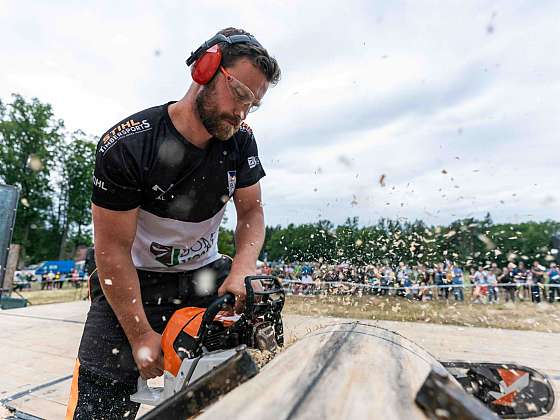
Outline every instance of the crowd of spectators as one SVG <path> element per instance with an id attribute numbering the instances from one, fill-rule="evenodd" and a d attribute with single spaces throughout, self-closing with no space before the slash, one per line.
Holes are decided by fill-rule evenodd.
<path id="1" fill-rule="evenodd" d="M 548 269 L 536 261 L 528 268 L 523 260 L 517 264 L 511 263 L 501 268 L 495 263 L 466 270 L 450 261 L 430 267 L 421 264 L 410 266 L 401 261 L 397 266 L 379 265 L 355 266 L 345 263 L 334 265 L 315 263 L 296 263 L 292 264 L 272 263 L 265 263 L 261 273 L 279 276 L 293 293 L 311 293 L 327 289 L 332 292 L 350 289 L 377 295 L 394 295 L 424 301 L 435 299 L 452 299 L 458 301 L 465 301 L 466 291 L 470 291 L 471 303 L 486 303 L 511 302 L 528 300 L 538 303 L 546 299 L 551 303 L 560 302 L 560 271 L 556 263 L 552 262 Z"/>
<path id="2" fill-rule="evenodd" d="M 86 274 L 75 269 L 69 273 L 65 273 L 50 271 L 46 272 L 41 275 L 35 275 L 32 271 L 20 272 L 16 272 L 14 277 L 13 290 L 17 291 L 31 288 L 32 283 L 36 282 L 40 284 L 40 289 L 45 290 L 62 289 L 65 284 L 69 284 L 76 288 L 80 288 L 87 279 Z"/>

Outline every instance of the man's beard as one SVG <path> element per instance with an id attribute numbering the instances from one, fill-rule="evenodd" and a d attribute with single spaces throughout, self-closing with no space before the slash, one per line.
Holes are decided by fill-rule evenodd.
<path id="1" fill-rule="evenodd" d="M 196 108 L 202 123 L 210 135 L 224 141 L 229 139 L 239 128 L 240 121 L 236 117 L 229 115 L 220 113 L 214 99 L 214 90 L 211 81 L 211 84 L 204 86 L 196 98 Z M 234 127 L 226 120 L 230 120 L 236 123 Z"/>

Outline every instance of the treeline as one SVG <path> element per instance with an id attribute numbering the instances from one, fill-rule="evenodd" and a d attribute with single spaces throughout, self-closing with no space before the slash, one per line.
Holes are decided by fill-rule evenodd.
<path id="1" fill-rule="evenodd" d="M 456 221 L 447 226 L 429 226 L 421 221 L 405 222 L 383 219 L 373 226 L 360 227 L 358 218 L 348 218 L 344 224 L 336 226 L 326 219 L 312 224 L 266 227 L 266 238 L 261 257 L 270 261 L 319 261 L 327 263 L 337 263 L 346 262 L 359 265 L 372 264 L 387 264 L 396 265 L 401 261 L 411 264 L 421 264 L 431 265 L 450 260 L 464 267 L 484 265 L 492 261 L 504 266 L 509 261 L 517 262 L 524 261 L 531 263 L 536 260 L 545 265 L 558 258 L 558 252 L 552 242 L 553 235 L 560 230 L 560 223 L 552 221 L 511 224 L 494 224 L 489 213 L 483 220 L 471 218 Z"/>
<path id="2" fill-rule="evenodd" d="M 19 186 L 20 198 L 12 242 L 23 245 L 23 262 L 32 263 L 47 259 L 72 257 L 78 245 L 92 245 L 90 197 L 91 193 L 96 141 L 81 132 L 68 133 L 62 120 L 55 117 L 51 106 L 35 98 L 28 100 L 14 93 L 9 103 L 0 102 L 0 183 Z M 330 221 L 325 220 L 310 224 L 267 227 L 265 243 L 260 259 L 292 261 L 323 261 L 327 263 L 349 262 L 355 264 L 387 263 L 394 265 L 400 262 L 434 264 L 448 259 L 464 266 L 474 265 L 492 261 L 504 264 L 509 260 L 538 260 L 542 263 L 553 260 L 557 255 L 551 242 L 552 235 L 560 230 L 560 223 L 551 221 L 510 224 L 494 224 L 489 214 L 482 220 L 470 219 L 458 220 L 447 226 L 429 226 L 420 221 L 413 222 L 383 219 L 373 226 L 360 226 L 357 218 L 349 218 L 344 224 L 336 226 Z M 221 227 L 218 246 L 220 251 L 230 255 L 234 254 L 234 235 L 232 231 Z"/>
<path id="3" fill-rule="evenodd" d="M 14 94 L 8 103 L 0 101 L 0 183 L 16 186 L 20 188 L 20 196 L 12 242 L 22 245 L 23 262 L 32 263 L 47 259 L 72 257 L 77 246 L 91 244 L 91 212 L 90 208 L 91 184 L 96 143 L 82 132 L 68 132 L 65 128 L 63 120 L 56 118 L 50 105 L 42 102 L 35 98 L 28 100 L 20 95 Z"/>

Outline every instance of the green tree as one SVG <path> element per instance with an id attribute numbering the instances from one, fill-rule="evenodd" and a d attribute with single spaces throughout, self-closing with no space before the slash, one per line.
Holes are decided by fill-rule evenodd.
<path id="1" fill-rule="evenodd" d="M 41 102 L 36 98 L 28 100 L 14 93 L 11 103 L 5 104 L 0 101 L 0 182 L 19 187 L 21 200 L 17 213 L 13 241 L 23 245 L 23 254 L 32 258 L 45 252 L 44 244 L 34 238 L 51 229 L 48 220 L 53 208 L 53 190 L 49 182 L 53 171 L 57 150 L 63 143 L 64 121 L 55 118 L 51 106 Z"/>
<path id="2" fill-rule="evenodd" d="M 218 249 L 220 253 L 233 257 L 235 254 L 235 247 L 234 234 L 232 230 L 226 228 L 221 226 L 219 229 L 218 244 Z"/>
<path id="3" fill-rule="evenodd" d="M 60 180 L 58 184 L 58 209 L 56 222 L 61 234 L 59 253 L 59 258 L 69 257 L 73 256 L 77 245 L 89 245 L 91 241 L 91 206 L 92 178 L 95 160 L 95 154 L 96 146 L 92 141 L 88 140 L 83 132 L 79 131 L 71 136 L 70 140 L 60 155 Z"/>
<path id="4" fill-rule="evenodd" d="M 234 233 L 231 229 L 227 229 L 226 226 L 228 219 L 227 215 L 224 215 L 221 225 L 219 229 L 218 240 L 218 251 L 222 254 L 227 255 L 233 257 L 235 253 L 235 242 Z"/>

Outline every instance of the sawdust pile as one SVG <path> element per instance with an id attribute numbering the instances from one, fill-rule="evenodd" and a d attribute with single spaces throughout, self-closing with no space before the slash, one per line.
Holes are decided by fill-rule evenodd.
<path id="1" fill-rule="evenodd" d="M 247 351 L 256 364 L 260 371 L 260 369 L 261 369 L 274 358 L 277 352 L 275 353 L 265 350 L 262 351 L 257 349 L 248 349 Z"/>

